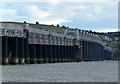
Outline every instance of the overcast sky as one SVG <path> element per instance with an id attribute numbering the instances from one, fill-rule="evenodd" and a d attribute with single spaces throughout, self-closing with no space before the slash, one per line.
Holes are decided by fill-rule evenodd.
<path id="1" fill-rule="evenodd" d="M 24 0 L 6 0 L 6 3 L 5 0 L 0 0 L 0 21 L 7 21 L 22 22 L 26 21 L 29 23 L 34 23 L 37 21 L 41 24 L 54 24 L 54 25 L 58 24 L 66 26 L 73 28 L 78 28 L 88 30 L 90 30 L 102 32 L 106 32 L 117 31 L 118 29 L 118 0 L 29 0 L 29 2 Z"/>

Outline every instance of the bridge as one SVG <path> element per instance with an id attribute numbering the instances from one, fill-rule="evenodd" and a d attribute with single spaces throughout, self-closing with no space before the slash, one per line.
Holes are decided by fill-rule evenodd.
<path id="1" fill-rule="evenodd" d="M 2 57 L 1 60 L 0 60 L 2 64 L 34 64 L 39 63 L 37 64 L 48 63 L 56 63 L 71 62 L 90 61 L 107 60 L 111 60 L 112 58 L 112 53 L 111 48 L 107 47 L 102 39 L 98 35 L 92 34 L 83 30 L 78 29 L 74 29 L 61 27 L 57 27 L 52 25 L 34 24 L 27 23 L 11 22 L 0 22 L 0 36 L 1 40 L 0 40 L 2 45 L 1 45 L 0 49 L 2 53 L 1 56 Z"/>

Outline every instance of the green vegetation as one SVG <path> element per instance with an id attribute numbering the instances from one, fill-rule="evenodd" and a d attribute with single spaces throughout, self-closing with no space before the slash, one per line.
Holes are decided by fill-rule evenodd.
<path id="1" fill-rule="evenodd" d="M 47 25 L 35 24 L 30 24 L 30 26 L 37 28 L 45 29 L 46 30 L 56 32 L 62 32 L 66 30 L 66 28 L 64 27 L 59 27 L 51 25 Z"/>

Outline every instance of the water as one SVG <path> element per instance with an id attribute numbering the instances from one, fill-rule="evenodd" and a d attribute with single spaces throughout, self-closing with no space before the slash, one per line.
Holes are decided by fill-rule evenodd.
<path id="1" fill-rule="evenodd" d="M 70 63 L 64 63 L 46 64 L 41 64 L 19 65 L 8 65 L 2 66 L 2 81 L 11 82 L 117 82 L 118 80 L 118 62 L 116 61 L 98 61 L 96 62 L 82 62 L 76 63 L 78 62 Z"/>

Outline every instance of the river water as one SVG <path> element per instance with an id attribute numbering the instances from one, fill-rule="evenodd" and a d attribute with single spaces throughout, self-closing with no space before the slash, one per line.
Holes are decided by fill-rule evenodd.
<path id="1" fill-rule="evenodd" d="M 2 81 L 5 82 L 117 82 L 118 80 L 118 62 L 116 61 L 95 61 L 93 62 L 78 62 L 66 63 L 62 63 L 44 64 L 33 64 L 27 65 L 29 64 L 21 65 L 6 65 L 2 66 Z"/>

